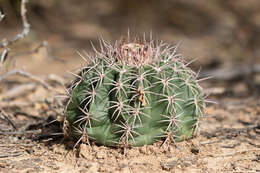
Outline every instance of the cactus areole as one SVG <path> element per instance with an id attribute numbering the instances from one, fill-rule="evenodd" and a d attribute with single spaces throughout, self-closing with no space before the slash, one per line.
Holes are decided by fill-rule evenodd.
<path id="1" fill-rule="evenodd" d="M 204 105 L 202 88 L 198 85 L 197 74 L 187 67 L 188 63 L 183 60 L 182 56 L 176 53 L 176 48 L 163 43 L 156 44 L 152 41 L 147 41 L 141 40 L 127 41 L 123 40 L 111 45 L 101 39 L 101 48 L 100 52 L 96 51 L 94 56 L 85 55 L 79 54 L 89 63 L 81 69 L 77 75 L 77 78 L 69 89 L 70 98 L 65 110 L 67 126 L 67 134 L 74 139 L 85 143 L 94 142 L 99 145 L 112 146 L 141 146 L 153 143 L 160 140 L 174 141 L 181 141 L 192 137 L 200 119 L 204 111 Z"/>

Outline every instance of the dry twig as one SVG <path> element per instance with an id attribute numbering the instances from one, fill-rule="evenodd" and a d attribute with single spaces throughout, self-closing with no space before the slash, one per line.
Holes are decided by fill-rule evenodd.
<path id="1" fill-rule="evenodd" d="M 0 109 L 0 116 L 1 114 L 4 118 L 5 119 L 6 119 L 9 124 L 16 130 L 17 130 L 17 128 L 14 122 L 10 119 L 8 115 L 4 110 Z"/>
<path id="2" fill-rule="evenodd" d="M 14 111 L 14 116 L 19 116 L 17 115 L 22 116 L 24 116 L 32 119 L 39 120 L 44 120 L 44 119 L 38 116 L 29 114 L 29 113 L 24 112 L 20 111 L 16 111 L 15 113 Z"/>
<path id="3" fill-rule="evenodd" d="M 35 81 L 40 84 L 45 88 L 51 90 L 53 90 L 53 88 L 49 85 L 42 79 L 41 79 L 38 77 L 27 72 L 22 69 L 15 69 L 13 70 L 12 70 L 1 76 L 0 77 L 0 82 L 10 76 L 13 75 L 17 74 L 22 76 L 25 77 L 26 77 Z"/>
<path id="4" fill-rule="evenodd" d="M 0 9 L 0 23 L 2 21 L 5 16 Z"/>
<path id="5" fill-rule="evenodd" d="M 225 67 L 218 69 L 213 70 L 205 71 L 200 74 L 200 78 L 203 78 L 209 76 L 213 76 L 212 80 L 229 81 L 240 79 L 243 79 L 248 75 L 255 73 L 260 73 L 260 64 L 251 64 L 249 65 L 231 66 Z"/>
<path id="6" fill-rule="evenodd" d="M 15 101 L 2 102 L 4 101 L 0 102 L 0 107 L 3 108 L 8 108 L 10 109 L 20 107 L 28 107 L 33 105 L 33 103 L 31 103 L 19 101 L 13 100 Z"/>
<path id="7" fill-rule="evenodd" d="M 5 16 L 0 8 L 0 23 L 2 21 Z"/>
<path id="8" fill-rule="evenodd" d="M 13 89 L 11 89 L 7 91 L 3 94 L 0 94 L 0 101 L 5 100 L 3 99 L 8 100 L 15 98 L 19 96 L 25 95 L 27 93 L 32 91 L 36 88 L 36 84 L 28 83 L 30 84 L 22 84 L 12 88 Z"/>
<path id="9" fill-rule="evenodd" d="M 20 156 L 24 154 L 24 152 L 12 152 L 14 153 L 0 154 L 0 158 L 13 157 L 15 157 Z"/>
<path id="10" fill-rule="evenodd" d="M 0 48 L 5 48 L 16 42 L 21 39 L 25 37 L 30 31 L 30 24 L 28 22 L 26 15 L 27 10 L 26 9 L 26 3 L 29 1 L 27 0 L 22 0 L 21 3 L 21 13 L 23 28 L 22 32 L 17 34 L 14 38 L 10 40 L 4 39 L 3 40 L 0 44 Z M 4 16 L 0 11 L 0 22 Z"/>
<path id="11" fill-rule="evenodd" d="M 49 54 L 48 47 L 48 43 L 47 41 L 43 41 L 32 50 L 27 51 L 23 52 L 15 53 L 11 56 L 9 58 L 11 59 L 15 57 L 29 55 L 36 53 L 37 53 L 39 52 L 41 48 L 45 48 L 47 50 L 47 54 Z"/>
<path id="12" fill-rule="evenodd" d="M 21 131 L 9 131 L 3 132 L 5 131 L 0 131 L 0 135 L 19 135 L 34 134 L 38 134 L 42 132 L 42 130 L 38 129 L 40 130 L 35 130 Z"/>
<path id="13" fill-rule="evenodd" d="M 8 147 L 12 148 L 10 147 L 16 147 L 14 148 L 21 147 L 32 147 L 36 145 L 34 144 L 20 143 L 7 143 L 3 144 L 0 144 L 0 147 L 8 148 Z"/>
<path id="14" fill-rule="evenodd" d="M 5 48 L 1 55 L 0 60 L 0 64 L 4 64 L 4 63 L 8 56 L 8 54 L 10 50 L 9 48 Z M 1 67 L 0 70 L 1 72 Z"/>
<path id="15" fill-rule="evenodd" d="M 199 143 L 202 145 L 204 145 L 216 143 L 220 142 L 220 140 L 206 140 L 208 141 L 203 141 Z"/>

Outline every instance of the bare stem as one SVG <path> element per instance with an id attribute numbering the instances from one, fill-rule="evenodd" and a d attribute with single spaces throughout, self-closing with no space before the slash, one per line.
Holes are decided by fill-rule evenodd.
<path id="1" fill-rule="evenodd" d="M 38 83 L 39 83 L 45 88 L 51 90 L 52 90 L 54 89 L 43 80 L 34 75 L 31 74 L 21 69 L 15 69 L 13 70 L 12 70 L 8 72 L 3 75 L 0 75 L 0 82 L 10 76 L 13 75 L 17 74 L 31 79 L 37 82 Z"/>
<path id="2" fill-rule="evenodd" d="M 0 9 L 0 23 L 5 16 L 2 12 Z"/>
<path id="3" fill-rule="evenodd" d="M 23 28 L 22 32 L 17 34 L 14 38 L 10 40 L 4 39 L 3 40 L 0 44 L 0 48 L 4 48 L 9 46 L 19 40 L 25 37 L 30 31 L 30 25 L 27 19 L 26 14 L 27 11 L 26 6 L 26 2 L 27 4 L 28 0 L 22 0 L 21 3 L 21 16 L 22 20 Z M 0 11 L 0 22 L 4 17 L 4 16 Z"/>
<path id="4" fill-rule="evenodd" d="M 17 130 L 17 128 L 15 124 L 10 118 L 9 116 L 4 110 L 0 109 L 0 116 L 1 114 L 4 118 L 5 119 L 6 119 L 9 124 L 16 130 Z"/>

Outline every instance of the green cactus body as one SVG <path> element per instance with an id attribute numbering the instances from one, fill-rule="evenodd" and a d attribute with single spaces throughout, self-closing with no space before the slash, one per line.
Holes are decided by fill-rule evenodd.
<path id="1" fill-rule="evenodd" d="M 187 139 L 192 136 L 201 116 L 203 115 L 204 105 L 202 89 L 197 83 L 196 74 L 187 67 L 184 62 L 182 57 L 175 54 L 175 48 L 165 46 L 164 43 L 154 47 L 153 42 L 139 41 L 135 41 L 131 43 L 118 43 L 112 46 L 104 42 L 101 52 L 96 52 L 95 58 L 90 58 L 91 63 L 82 68 L 78 76 L 78 79 L 70 89 L 70 97 L 65 112 L 68 125 L 68 132 L 69 136 L 84 142 L 93 141 L 98 144 L 108 146 L 114 146 L 118 145 L 129 146 L 141 146 L 153 143 L 160 140 L 169 138 L 173 141 L 179 141 Z"/>

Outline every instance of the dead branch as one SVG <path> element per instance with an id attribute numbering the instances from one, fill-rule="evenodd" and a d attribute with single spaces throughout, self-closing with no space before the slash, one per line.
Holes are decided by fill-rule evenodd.
<path id="1" fill-rule="evenodd" d="M 220 140 L 208 140 L 206 141 L 200 142 L 201 145 L 204 145 L 216 143 L 220 142 Z"/>
<path id="2" fill-rule="evenodd" d="M 12 70 L 8 72 L 1 76 L 0 77 L 0 82 L 8 77 L 12 75 L 16 75 L 17 74 L 27 78 L 31 79 L 36 82 L 40 84 L 45 88 L 51 90 L 53 90 L 53 88 L 49 85 L 42 79 L 41 79 L 38 77 L 27 72 L 22 69 L 16 69 Z"/>
<path id="3" fill-rule="evenodd" d="M 21 16 L 22 20 L 23 28 L 22 32 L 17 34 L 14 38 L 10 40 L 4 39 L 3 40 L 0 44 L 0 48 L 5 48 L 11 45 L 21 39 L 25 37 L 30 31 L 30 25 L 27 19 L 26 14 L 27 10 L 26 9 L 26 2 L 27 4 L 28 0 L 22 0 L 21 3 Z M 0 22 L 4 16 L 0 11 Z"/>
<path id="4" fill-rule="evenodd" d="M 3 131 L 0 131 L 0 135 L 19 135 L 34 134 L 39 134 L 43 131 L 40 129 L 39 130 L 35 130 L 21 131 L 5 131 L 7 132 Z"/>
<path id="5" fill-rule="evenodd" d="M 57 138 L 64 137 L 64 133 L 62 132 L 58 133 L 50 133 L 42 134 L 38 134 L 32 138 L 35 140 L 45 139 L 50 138 Z"/>
<path id="6" fill-rule="evenodd" d="M 200 74 L 200 78 L 204 78 L 208 76 L 212 76 L 213 78 L 211 79 L 215 80 L 226 81 L 231 81 L 239 79 L 243 79 L 249 75 L 251 74 L 260 73 L 260 64 L 250 64 L 252 65 L 232 66 L 225 67 L 218 69 L 205 71 Z"/>
<path id="7" fill-rule="evenodd" d="M 12 99 L 19 96 L 24 95 L 29 92 L 35 90 L 36 86 L 36 84 L 28 83 L 30 84 L 25 84 L 19 85 L 11 89 L 4 93 L 5 94 L 0 95 L 0 101 L 2 101 L 4 99 Z"/>
<path id="8" fill-rule="evenodd" d="M 0 9 L 0 23 L 2 21 L 5 16 Z"/>
<path id="9" fill-rule="evenodd" d="M 8 56 L 8 54 L 10 50 L 11 49 L 8 48 L 4 49 L 4 50 L 1 55 L 0 62 L 0 64 L 4 64 L 4 63 Z M 0 70 L 1 72 L 1 67 Z"/>
<path id="10" fill-rule="evenodd" d="M 38 120 L 42 120 L 44 119 L 38 116 L 32 115 L 28 113 L 20 111 L 16 111 L 15 113 L 14 111 L 14 116 L 19 116 L 17 115 L 22 116 L 23 116 L 33 119 Z"/>
<path id="11" fill-rule="evenodd" d="M 32 147 L 36 145 L 34 144 L 20 143 L 10 143 L 6 144 L 0 144 L 0 147 L 6 147 L 4 148 L 13 147 Z"/>
<path id="12" fill-rule="evenodd" d="M 6 119 L 9 124 L 16 130 L 17 130 L 17 128 L 15 124 L 9 117 L 9 116 L 4 110 L 0 109 L 0 116 L 1 114 L 4 118 L 5 119 Z"/>
<path id="13" fill-rule="evenodd" d="M 14 57 L 29 55 L 36 53 L 38 53 L 41 48 L 43 48 L 47 49 L 47 53 L 49 54 L 48 49 L 48 42 L 46 41 L 42 41 L 39 45 L 32 50 L 27 51 L 18 53 L 14 53 L 14 55 L 10 56 L 10 60 L 11 59 Z"/>
<path id="14" fill-rule="evenodd" d="M 15 157 L 20 156 L 24 154 L 24 152 L 14 152 L 12 153 L 4 154 L 0 154 L 0 158 L 13 157 Z"/>
<path id="15" fill-rule="evenodd" d="M 19 101 L 15 101 L 17 100 L 13 101 L 9 101 L 5 102 L 1 101 L 0 103 L 0 107 L 3 108 L 9 108 L 12 109 L 10 108 L 21 107 L 28 107 L 32 105 L 32 103 L 25 102 Z"/>

